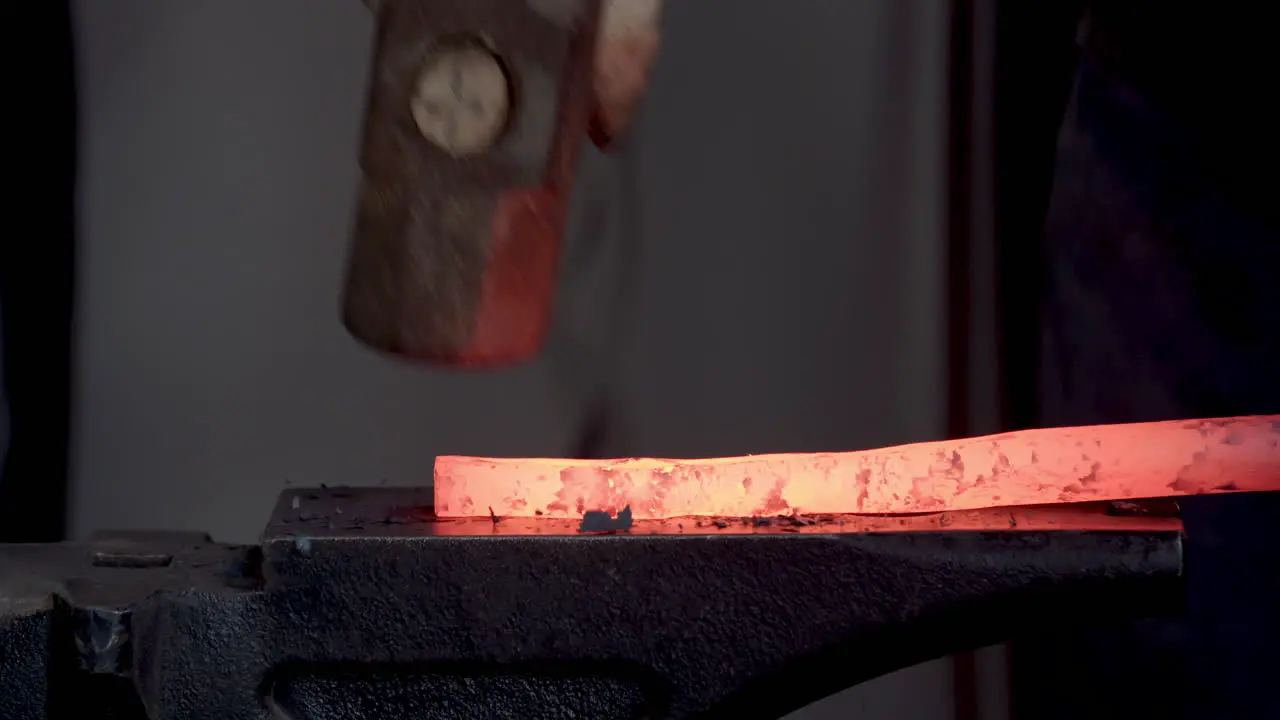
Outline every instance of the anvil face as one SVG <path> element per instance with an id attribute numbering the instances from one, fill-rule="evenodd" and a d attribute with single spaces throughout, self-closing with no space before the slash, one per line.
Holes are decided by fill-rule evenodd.
<path id="1" fill-rule="evenodd" d="M 633 520 L 622 527 L 597 527 L 580 519 L 540 517 L 488 517 L 442 518 L 435 514 L 429 490 L 396 488 L 325 488 L 317 490 L 290 490 L 283 494 L 268 528 L 270 538 L 295 538 L 295 542 L 308 542 L 314 538 L 365 538 L 373 535 L 390 538 L 578 538 L 595 535 L 611 535 L 622 541 L 627 538 L 765 537 L 799 535 L 846 536 L 871 534 L 1028 531 L 1059 532 L 1073 531 L 1160 532 L 1182 530 L 1175 502 L 1163 501 L 1004 508 L 938 513 L 888 514 L 821 514 L 774 516 L 715 516 Z"/>
<path id="2" fill-rule="evenodd" d="M 156 718 L 190 720 L 290 718 L 608 718 L 777 717 L 858 682 L 937 656 L 1006 639 L 1029 628 L 1154 615 L 1178 608 L 1182 586 L 1182 524 L 1166 512 L 1107 505 L 876 517 L 715 518 L 635 522 L 628 532 L 580 532 L 580 519 L 441 519 L 433 515 L 428 489 L 341 489 L 293 490 L 283 494 L 259 546 L 237 548 L 188 537 L 138 537 L 102 544 L 0 548 L 0 671 L 12 688 L 0 698 L 0 717 L 37 718 L 71 698 L 82 700 L 112 677 Z"/>

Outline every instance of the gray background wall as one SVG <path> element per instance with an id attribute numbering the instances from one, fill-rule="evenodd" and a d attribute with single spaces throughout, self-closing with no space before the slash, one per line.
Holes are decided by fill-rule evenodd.
<path id="1" fill-rule="evenodd" d="M 79 0 L 76 5 L 81 77 L 83 147 L 72 528 L 80 536 L 97 527 L 201 529 L 229 541 L 251 541 L 286 484 L 428 484 L 435 454 L 550 455 L 576 452 L 589 414 L 600 410 L 608 421 L 607 452 L 680 456 L 864 447 L 938 438 L 944 431 L 946 358 L 942 313 L 947 2 L 927 0 L 738 0 L 727 14 L 718 2 L 668 2 L 662 60 L 631 144 L 614 158 L 590 153 L 583 163 L 558 325 L 550 349 L 533 365 L 499 373 L 463 376 L 390 362 L 355 345 L 336 320 L 373 20 L 357 0 Z M 807 717 L 950 718 L 950 669 L 939 661 L 861 687 Z"/>

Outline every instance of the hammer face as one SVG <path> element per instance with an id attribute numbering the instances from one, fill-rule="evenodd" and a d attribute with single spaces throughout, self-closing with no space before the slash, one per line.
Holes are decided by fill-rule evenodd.
<path id="1" fill-rule="evenodd" d="M 379 350 L 433 363 L 474 366 L 510 364 L 530 358 L 542 345 L 550 322 L 569 188 L 592 108 L 591 71 L 599 14 L 599 0 L 385 0 L 378 6 L 378 32 L 367 106 L 361 162 L 363 173 L 348 266 L 343 315 L 347 328 L 356 338 Z"/>

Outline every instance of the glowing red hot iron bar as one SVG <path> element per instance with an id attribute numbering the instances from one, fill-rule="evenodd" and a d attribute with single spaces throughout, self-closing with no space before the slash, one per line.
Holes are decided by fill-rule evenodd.
<path id="1" fill-rule="evenodd" d="M 693 460 L 643 459 L 594 460 L 439 457 L 435 467 L 435 510 L 439 517 L 501 516 L 578 517 L 589 511 L 629 511 L 636 520 L 691 516 L 742 517 L 824 513 L 898 514 L 1097 501 L 1112 501 L 1218 493 L 1280 490 L 1280 416 L 1244 417 L 1032 430 L 974 438 L 841 453 L 779 454 Z"/>

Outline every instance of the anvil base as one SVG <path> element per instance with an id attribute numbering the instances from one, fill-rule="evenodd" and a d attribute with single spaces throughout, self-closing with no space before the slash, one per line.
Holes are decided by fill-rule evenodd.
<path id="1" fill-rule="evenodd" d="M 1083 505 L 905 516 L 834 516 L 783 518 L 715 518 L 638 522 L 627 533 L 585 534 L 571 521 L 492 518 L 450 521 L 433 518 L 427 489 L 306 489 L 284 493 L 259 546 L 220 546 L 201 536 L 162 533 L 103 536 L 85 544 L 0 546 L 0 716 L 8 720 L 96 716 L 174 720 L 468 719 L 775 718 L 853 684 L 932 658 L 1011 638 L 1024 630 L 1175 612 L 1182 597 L 1182 527 L 1177 517 L 1149 506 Z"/>

